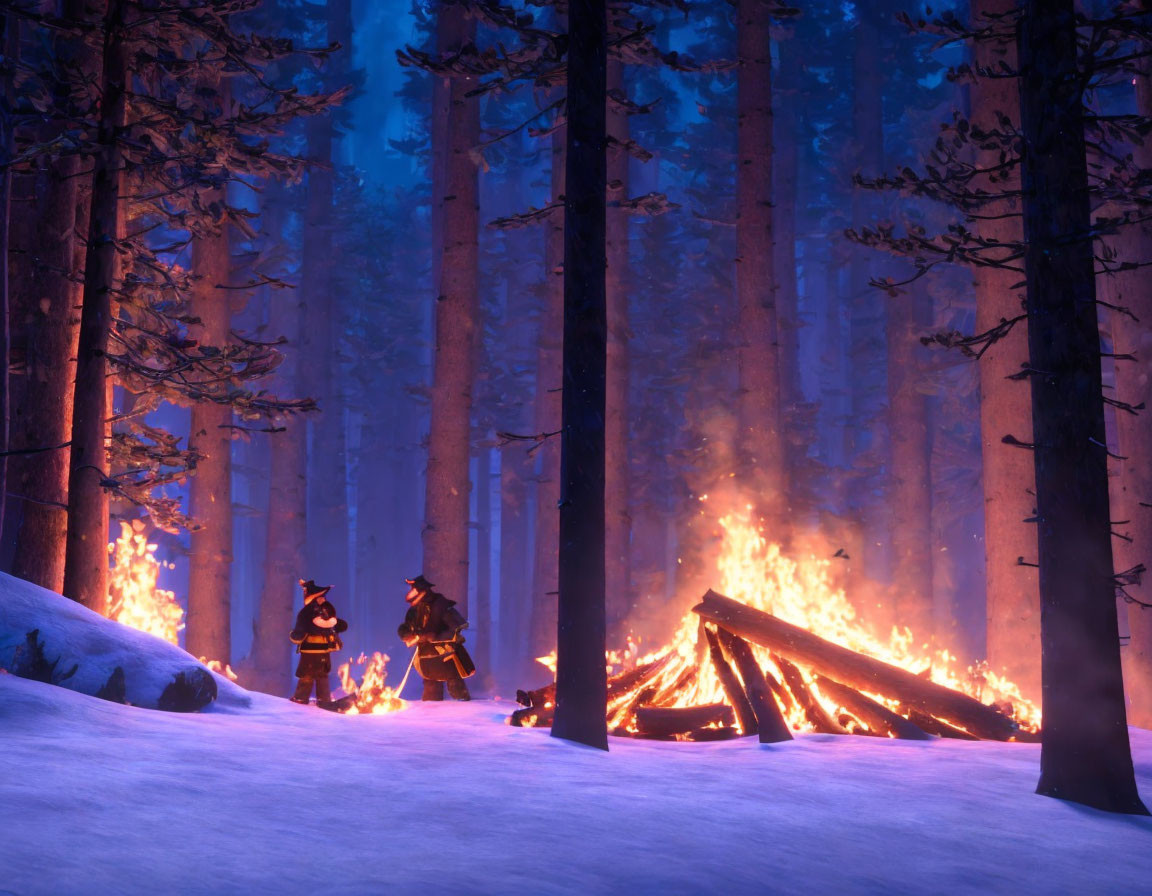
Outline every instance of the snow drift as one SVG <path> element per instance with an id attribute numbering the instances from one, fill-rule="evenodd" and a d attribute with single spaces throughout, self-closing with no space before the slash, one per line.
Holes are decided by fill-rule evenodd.
<path id="1" fill-rule="evenodd" d="M 235 708 L 249 704 L 249 694 L 226 678 L 211 671 L 179 647 L 154 636 L 106 618 L 63 596 L 0 572 L 0 668 L 21 677 L 37 679 L 82 693 L 146 708 L 191 711 L 218 705 Z"/>

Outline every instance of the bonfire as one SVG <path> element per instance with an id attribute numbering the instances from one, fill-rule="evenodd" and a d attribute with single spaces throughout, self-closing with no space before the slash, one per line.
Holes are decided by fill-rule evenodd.
<path id="1" fill-rule="evenodd" d="M 981 667 L 959 670 L 955 656 L 945 649 L 929 650 L 906 628 L 894 628 L 885 641 L 860 622 L 842 590 L 831 586 L 828 561 L 810 557 L 800 563 L 785 556 L 752 521 L 749 510 L 720 519 L 724 542 L 718 562 L 719 591 L 709 591 L 684 617 L 670 644 L 637 659 L 635 665 L 609 678 L 608 723 L 612 734 L 670 739 L 711 740 L 759 733 L 761 741 L 784 740 L 796 731 L 916 738 L 934 735 L 971 739 L 1034 740 L 1041 721 L 1036 707 L 1010 682 Z M 554 709 L 555 684 L 516 696 L 524 706 L 508 720 L 514 725 L 550 725 Z"/>

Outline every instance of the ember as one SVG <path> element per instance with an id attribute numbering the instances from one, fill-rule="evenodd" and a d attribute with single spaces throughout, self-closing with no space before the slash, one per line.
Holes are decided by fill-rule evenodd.
<path id="1" fill-rule="evenodd" d="M 984 669 L 956 670 L 956 659 L 946 650 L 931 650 L 906 629 L 894 629 L 885 642 L 862 625 L 843 591 L 830 586 L 828 562 L 812 557 L 801 563 L 786 557 L 744 513 L 725 516 L 719 522 L 724 538 L 718 565 L 721 594 L 711 591 L 685 617 L 668 647 L 640 658 L 632 668 L 609 679 L 608 722 L 614 735 L 706 740 L 758 732 L 763 742 L 788 739 L 792 730 L 918 738 L 934 734 L 961 738 L 1028 739 L 1040 728 L 1038 709 L 1007 681 Z M 551 725 L 555 685 L 517 694 L 525 708 L 509 718 L 512 725 Z M 618 657 L 608 656 L 610 671 Z"/>
<path id="2" fill-rule="evenodd" d="M 347 694 L 355 697 L 355 703 L 344 712 L 348 714 L 380 714 L 402 710 L 407 703 L 398 696 L 402 686 L 394 690 L 386 685 L 388 656 L 375 651 L 370 659 L 363 653 L 353 662 L 345 663 L 339 666 L 337 672 L 342 687 Z M 352 665 L 365 668 L 358 684 L 352 674 Z"/>

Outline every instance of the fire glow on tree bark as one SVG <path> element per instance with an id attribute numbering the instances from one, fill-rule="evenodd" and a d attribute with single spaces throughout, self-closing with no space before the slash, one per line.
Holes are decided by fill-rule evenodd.
<path id="1" fill-rule="evenodd" d="M 1036 555 L 1036 530 L 1030 522 L 1035 510 L 1033 459 L 1028 451 L 1001 441 L 1009 433 L 1027 442 L 1032 429 L 1032 409 L 1028 382 L 1007 377 L 1019 373 L 1028 356 L 1026 321 L 1021 321 L 1001 340 L 989 348 L 979 361 L 982 476 L 985 522 L 987 657 L 991 669 L 1017 683 L 1026 698 L 1040 700 L 1040 601 L 1035 567 L 1018 564 L 1019 556 L 1032 563 Z M 1007 261 L 1023 238 L 1019 217 L 1019 202 L 1010 196 L 985 205 L 976 226 L 981 237 L 1002 243 L 1006 247 L 1000 259 L 1013 267 L 978 266 L 973 270 L 976 296 L 976 333 L 984 333 L 1022 312 L 1019 261 Z M 1014 78 L 977 77 L 971 85 L 972 124 L 988 131 L 1000 129 L 999 116 L 1019 122 L 1019 90 Z M 977 66 L 998 72 L 1002 63 L 1016 70 L 1015 45 L 984 40 L 973 43 Z M 1019 172 L 1011 171 L 996 175 L 1003 179 L 993 184 L 986 175 L 973 183 L 993 195 L 1019 191 Z M 972 7 L 973 21 L 979 25 L 986 14 L 1002 15 L 1017 7 L 1017 0 L 977 0 Z M 975 161 L 983 170 L 996 171 L 1000 161 L 1000 148 L 980 150 Z"/>
<path id="2" fill-rule="evenodd" d="M 1041 623 L 1043 735 L 1038 793 L 1114 812 L 1148 814 L 1137 793 L 1127 730 L 1114 589 L 1106 448 L 1083 110 L 1082 78 L 1077 66 L 1076 17 L 1073 0 L 1025 0 L 1018 38 L 1023 155 L 1022 171 L 1030 378 L 1032 387 Z"/>
<path id="3" fill-rule="evenodd" d="M 1121 403 L 1144 409 L 1135 414 L 1117 412 L 1118 460 L 1119 475 L 1114 479 L 1115 501 L 1114 518 L 1127 521 L 1119 530 L 1129 538 L 1113 541 L 1117 570 L 1129 570 L 1141 564 L 1152 569 L 1152 467 L 1145 454 L 1152 441 L 1152 377 L 1148 373 L 1152 352 L 1152 280 L 1144 266 L 1111 275 L 1115 304 L 1132 312 L 1132 316 L 1115 312 L 1111 319 L 1115 353 L 1135 355 L 1135 360 L 1116 360 L 1116 397 Z M 1128 719 L 1132 725 L 1152 729 L 1152 610 L 1137 604 L 1128 604 L 1127 615 L 1130 637 L 1122 653 L 1125 682 L 1129 699 Z M 1118 239 L 1119 262 L 1146 262 L 1152 255 L 1152 224 L 1146 221 L 1126 227 Z M 1138 115 L 1152 120 L 1152 69 L 1144 58 L 1134 80 Z M 1146 140 L 1131 148 L 1138 169 L 1152 170 L 1152 141 Z M 1130 586 L 1132 596 L 1143 603 L 1152 603 L 1151 589 Z"/>
<path id="4" fill-rule="evenodd" d="M 738 51 L 738 106 L 737 239 L 736 278 L 738 313 L 738 381 L 739 459 L 748 476 L 749 489 L 774 530 L 783 517 L 784 477 L 780 406 L 780 390 L 772 226 L 772 86 L 769 6 L 761 0 L 739 0 L 737 7 Z"/>
<path id="5" fill-rule="evenodd" d="M 232 471 L 231 454 L 231 406 L 225 403 L 205 399 L 192 405 L 189 446 L 204 455 L 189 482 L 189 512 L 199 527 L 190 533 L 188 604 L 185 638 L 186 649 L 193 657 L 203 657 L 226 664 L 231 662 Z M 221 221 L 221 233 L 195 240 L 193 247 L 193 266 L 198 278 L 192 295 L 192 312 L 202 322 L 191 332 L 206 345 L 225 346 L 230 341 L 231 317 L 229 285 L 231 277 L 231 243 L 226 221 Z M 223 190 L 207 194 L 208 201 L 224 202 Z"/>
<path id="6" fill-rule="evenodd" d="M 564 222 L 564 325 L 556 711 L 551 735 L 607 750 L 606 704 L 604 550 L 605 377 L 607 348 L 605 283 L 606 99 L 606 5 L 604 0 L 580 0 L 570 5 L 568 64 L 568 123 Z"/>
<path id="7" fill-rule="evenodd" d="M 124 41 L 126 4 L 121 0 L 108 0 L 103 26 L 104 36 L 98 138 L 99 149 L 94 165 L 73 410 L 67 545 L 63 594 L 100 613 L 106 605 L 109 568 L 107 550 L 109 499 L 103 484 L 108 468 L 106 438 L 108 412 L 107 387 L 107 350 L 112 320 L 112 296 L 117 276 L 116 242 L 121 222 L 120 182 L 123 159 L 118 137 L 126 123 L 127 48 Z"/>

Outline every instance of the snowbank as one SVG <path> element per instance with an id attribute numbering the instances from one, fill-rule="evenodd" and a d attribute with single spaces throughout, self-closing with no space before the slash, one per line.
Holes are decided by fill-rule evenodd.
<path id="1" fill-rule="evenodd" d="M 1147 892 L 1152 819 L 1112 815 L 1036 795 L 1038 745 L 802 735 L 792 742 L 762 747 L 754 740 L 692 744 L 612 740 L 609 754 L 568 744 L 542 730 L 507 727 L 508 702 L 418 704 L 384 716 L 341 716 L 256 693 L 247 711 L 188 715 L 146 712 L 0 674 L 0 719 L 7 773 L 0 795 L 5 840 L 0 852 L 0 888 L 25 896 L 196 894 L 460 894 L 746 896 L 785 894 L 1104 894 Z M 1152 799 L 1152 733 L 1132 730 L 1141 793 Z"/>
<path id="2" fill-rule="evenodd" d="M 119 690 L 117 668 L 122 669 L 122 697 L 135 706 L 171 709 L 180 689 L 168 690 L 177 677 L 204 690 L 215 686 L 216 701 L 208 705 L 235 708 L 247 705 L 249 694 L 226 678 L 211 672 L 185 651 L 157 637 L 113 621 L 55 593 L 0 572 L 0 669 L 25 675 L 32 650 L 28 634 L 37 630 L 36 644 L 41 646 L 47 664 L 56 663 L 54 671 L 42 670 L 54 683 L 89 696 L 103 693 L 115 699 Z M 64 677 L 74 665 L 77 669 L 70 676 Z"/>

